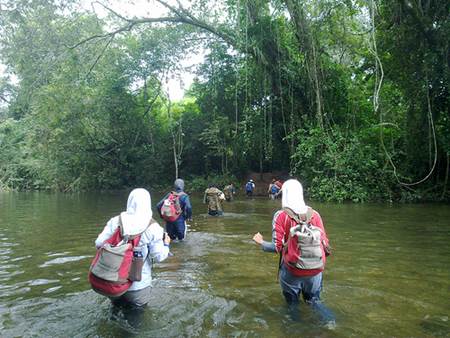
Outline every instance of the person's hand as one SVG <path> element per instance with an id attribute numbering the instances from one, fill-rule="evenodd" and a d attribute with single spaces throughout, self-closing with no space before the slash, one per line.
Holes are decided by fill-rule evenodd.
<path id="1" fill-rule="evenodd" d="M 263 237 L 259 232 L 257 233 L 253 236 L 253 241 L 260 245 L 263 243 Z"/>
<path id="2" fill-rule="evenodd" d="M 169 245 L 171 241 L 170 236 L 165 232 L 164 231 L 163 240 L 163 241 L 165 245 Z"/>

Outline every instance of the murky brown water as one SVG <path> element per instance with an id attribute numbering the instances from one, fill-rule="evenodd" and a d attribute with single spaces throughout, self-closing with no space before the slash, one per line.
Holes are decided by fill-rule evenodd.
<path id="1" fill-rule="evenodd" d="M 225 205 L 225 216 L 221 218 L 207 217 L 199 196 L 192 198 L 195 217 L 185 242 L 171 245 L 174 256 L 155 266 L 152 303 L 140 315 L 114 311 L 108 300 L 91 291 L 87 282 L 87 271 L 94 251 L 93 242 L 107 220 L 125 207 L 127 192 L 70 195 L 39 193 L 0 193 L 0 337 L 7 337 L 165 337 L 191 336 L 226 337 L 285 337 L 289 336 L 318 337 L 450 337 L 450 207 L 446 205 L 343 205 L 310 203 L 322 214 L 335 254 L 329 259 L 324 279 L 323 300 L 336 315 L 337 323 L 335 330 L 329 330 L 320 326 L 314 314 L 303 303 L 300 307 L 300 322 L 293 322 L 288 313 L 276 280 L 277 256 L 263 252 L 251 242 L 251 236 L 259 230 L 269 239 L 272 215 L 280 203 L 263 199 L 243 199 Z M 157 202 L 159 194 L 154 194 L 153 203 Z"/>

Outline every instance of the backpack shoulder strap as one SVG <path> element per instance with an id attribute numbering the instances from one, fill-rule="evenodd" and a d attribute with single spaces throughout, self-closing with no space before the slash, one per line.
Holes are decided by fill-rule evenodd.
<path id="1" fill-rule="evenodd" d="M 286 207 L 282 209 L 287 213 L 288 216 L 298 223 L 304 222 L 309 223 L 313 215 L 313 210 L 311 207 L 307 207 L 307 212 L 304 214 L 297 214 L 291 209 Z"/>
<path id="2" fill-rule="evenodd" d="M 124 235 L 123 233 L 123 229 L 122 218 L 120 214 L 119 217 L 119 224 L 118 228 L 120 229 L 119 234 L 120 232 L 120 236 L 123 240 Z"/>
<path id="3" fill-rule="evenodd" d="M 306 215 L 306 223 L 308 223 L 309 224 L 313 215 L 314 210 L 310 207 L 308 205 L 307 210 L 307 211 L 305 215 Z"/>
<path id="4" fill-rule="evenodd" d="M 129 241 L 141 236 L 152 224 L 157 223 L 157 221 L 152 218 L 151 218 L 148 225 L 146 226 L 144 230 L 137 234 L 136 235 L 128 236 L 128 241 Z M 122 222 L 121 217 L 119 214 L 119 221 L 120 235 L 122 239 L 124 239 Z"/>
<path id="5" fill-rule="evenodd" d="M 173 191 L 170 193 L 179 198 L 180 198 L 185 195 L 187 195 L 184 191 L 176 192 L 177 191 Z"/>
<path id="6" fill-rule="evenodd" d="M 143 234 L 152 224 L 157 224 L 157 221 L 152 217 L 149 222 L 149 223 L 144 230 L 137 235 L 135 236 L 139 236 Z"/>
<path id="7" fill-rule="evenodd" d="M 284 210 L 286 214 L 292 219 L 298 223 L 300 223 L 300 220 L 297 214 L 291 209 L 287 207 L 282 208 L 283 212 Z"/>

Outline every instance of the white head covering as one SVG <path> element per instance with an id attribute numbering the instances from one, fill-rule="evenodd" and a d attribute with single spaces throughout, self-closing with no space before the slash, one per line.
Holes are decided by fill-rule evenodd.
<path id="1" fill-rule="evenodd" d="M 123 234 L 128 235 L 134 235 L 138 234 L 142 232 L 146 229 L 149 224 L 152 217 L 151 200 L 149 192 L 145 189 L 141 188 L 137 188 L 132 191 L 129 195 L 127 203 L 127 208 L 126 212 L 121 212 L 121 218 L 123 229 Z"/>
<path id="2" fill-rule="evenodd" d="M 307 211 L 307 207 L 304 201 L 303 193 L 303 189 L 301 184 L 298 180 L 290 179 L 285 182 L 282 187 L 282 208 L 289 208 L 297 214 L 305 214 Z"/>

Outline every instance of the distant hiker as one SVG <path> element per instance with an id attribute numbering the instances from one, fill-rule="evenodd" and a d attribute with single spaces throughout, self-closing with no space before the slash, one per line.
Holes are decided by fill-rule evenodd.
<path id="1" fill-rule="evenodd" d="M 146 305 L 150 299 L 152 261 L 160 262 L 166 259 L 169 253 L 170 238 L 164 232 L 163 228 L 152 219 L 151 200 L 149 192 L 141 188 L 133 190 L 129 195 L 127 203 L 127 209 L 119 215 L 114 217 L 109 220 L 103 230 L 98 236 L 95 242 L 97 254 L 92 263 L 89 274 L 89 280 L 94 291 L 109 297 L 117 305 L 128 304 L 140 307 Z"/>
<path id="2" fill-rule="evenodd" d="M 191 221 L 192 219 L 192 208 L 189 197 L 184 191 L 184 181 L 181 179 L 176 179 L 174 183 L 174 191 L 169 192 L 156 206 L 161 218 L 163 218 L 166 222 L 166 230 L 171 239 L 182 241 L 186 235 L 186 220 Z"/>
<path id="3" fill-rule="evenodd" d="M 232 201 L 236 192 L 235 188 L 233 184 L 228 184 L 230 185 L 225 186 L 223 190 L 225 197 L 226 201 L 230 202 L 231 201 Z"/>
<path id="4" fill-rule="evenodd" d="M 251 178 L 246 184 L 245 186 L 246 194 L 249 197 L 251 197 L 255 188 L 255 184 L 253 180 Z"/>
<path id="5" fill-rule="evenodd" d="M 282 197 L 282 188 L 283 182 L 280 180 L 276 180 L 274 184 L 276 184 L 274 185 L 278 188 L 278 192 L 275 196 L 275 199 L 278 199 Z"/>
<path id="6" fill-rule="evenodd" d="M 334 317 L 331 311 L 320 302 L 320 295 L 322 284 L 322 276 L 325 266 L 326 258 L 330 253 L 329 241 L 319 213 L 306 205 L 304 201 L 302 184 L 293 178 L 283 183 L 282 209 L 275 213 L 272 224 L 272 242 L 265 242 L 262 235 L 258 232 L 252 239 L 262 247 L 263 251 L 280 253 L 280 259 L 279 280 L 284 297 L 294 315 L 298 312 L 299 298 L 301 294 L 304 301 L 314 309 L 328 325 L 334 325 Z"/>
<path id="7" fill-rule="evenodd" d="M 208 204 L 208 214 L 212 216 L 220 216 L 223 214 L 222 201 L 225 200 L 225 196 L 223 192 L 217 188 L 214 184 L 211 184 L 205 191 L 204 195 L 203 202 Z"/>
<path id="8" fill-rule="evenodd" d="M 280 191 L 280 189 L 276 183 L 276 180 L 274 179 L 272 179 L 272 181 L 269 185 L 268 190 L 269 198 L 273 200 L 274 199 L 275 199 Z"/>

